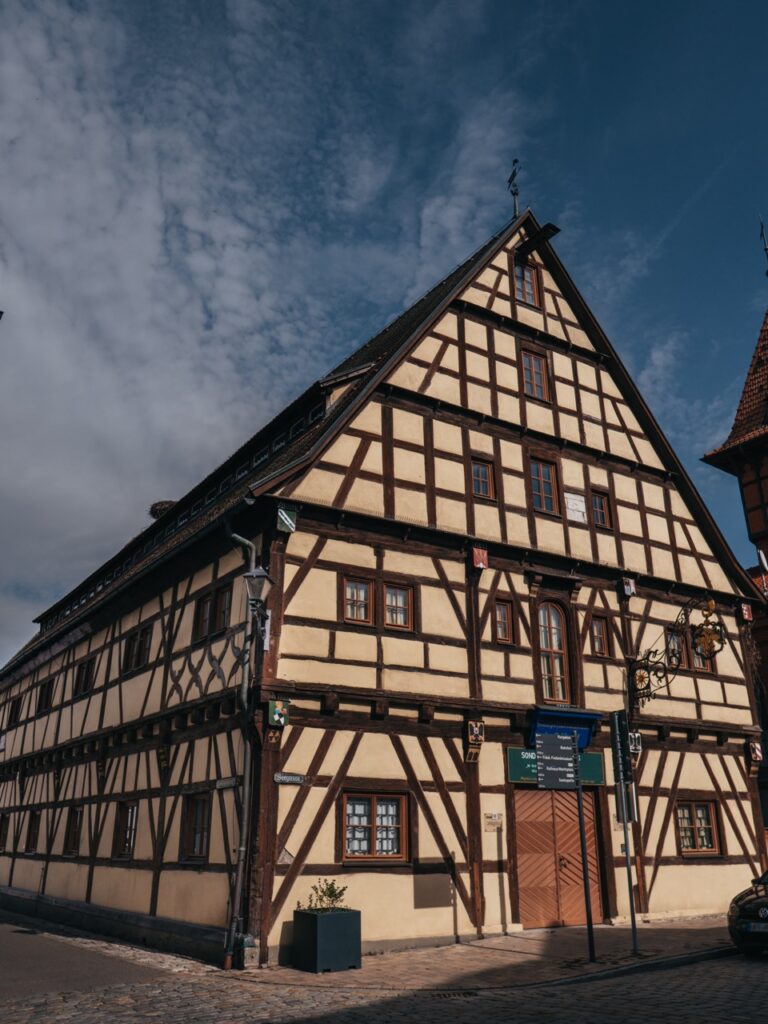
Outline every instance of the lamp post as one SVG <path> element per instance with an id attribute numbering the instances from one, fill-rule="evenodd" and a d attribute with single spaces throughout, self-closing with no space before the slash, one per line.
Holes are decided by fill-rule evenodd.
<path id="1" fill-rule="evenodd" d="M 236 868 L 224 961 L 224 970 L 232 969 L 236 942 L 242 937 L 242 895 L 245 863 L 250 822 L 252 770 L 253 759 L 250 720 L 252 709 L 252 689 L 261 679 L 267 616 L 266 601 L 274 583 L 265 569 L 256 566 L 256 550 L 253 543 L 233 533 L 231 538 L 249 551 L 249 570 L 242 575 L 247 595 L 246 624 L 239 700 L 244 749 L 241 820 Z M 255 624 L 256 643 L 253 678 L 250 674 L 250 658 Z"/>

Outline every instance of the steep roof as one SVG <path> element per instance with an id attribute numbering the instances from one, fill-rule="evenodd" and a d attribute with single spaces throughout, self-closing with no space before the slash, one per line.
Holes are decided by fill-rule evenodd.
<path id="1" fill-rule="evenodd" d="M 731 466 L 734 450 L 740 446 L 768 436 L 768 311 L 766 313 L 746 378 L 741 397 L 730 433 L 726 441 L 703 457 L 703 461 L 726 470 Z"/>
<path id="2" fill-rule="evenodd" d="M 319 380 L 267 424 L 228 459 L 86 579 L 35 619 L 42 627 L 0 670 L 2 677 L 49 643 L 53 636 L 71 628 L 75 621 L 129 585 L 133 580 L 194 539 L 252 494 L 264 492 L 278 479 L 310 460 L 356 405 L 366 387 L 406 342 L 455 297 L 480 263 L 505 242 L 530 214 L 528 210 L 485 241 L 476 251 L 411 306 Z M 312 412 L 332 384 L 344 378 L 352 379 L 349 387 L 326 413 L 313 421 Z M 293 425 L 306 420 L 305 428 L 291 439 Z"/>

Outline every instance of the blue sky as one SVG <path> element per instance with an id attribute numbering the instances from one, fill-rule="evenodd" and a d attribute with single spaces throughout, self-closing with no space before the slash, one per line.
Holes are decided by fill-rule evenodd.
<path id="1" fill-rule="evenodd" d="M 0 202 L 0 337 L 1 537 L 0 661 L 33 634 L 32 618 L 143 528 L 150 502 L 179 496 L 248 437 L 307 383 L 323 373 L 464 257 L 511 216 L 505 181 L 515 155 L 523 161 L 522 200 L 563 229 L 555 246 L 638 382 L 740 559 L 751 563 L 736 485 L 697 459 L 727 434 L 768 298 L 757 228 L 758 212 L 768 213 L 768 154 L 765 147 L 767 7 L 763 4 L 573 2 L 317 0 L 296 2 L 3 0 L 0 40 L 0 133 L 4 170 Z"/>

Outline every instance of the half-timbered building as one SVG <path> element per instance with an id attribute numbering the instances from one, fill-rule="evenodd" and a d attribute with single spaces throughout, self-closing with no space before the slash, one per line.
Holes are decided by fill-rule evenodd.
<path id="1" fill-rule="evenodd" d="M 418 944 L 585 920 L 575 794 L 539 789 L 530 770 L 532 724 L 549 719 L 591 723 L 583 774 L 592 905 L 597 920 L 618 919 L 629 912 L 604 715 L 627 705 L 643 750 L 635 756 L 636 812 L 632 830 L 635 907 L 649 917 L 720 910 L 764 860 L 760 809 L 746 751 L 758 733 L 744 608 L 759 599 L 621 362 L 554 251 L 553 230 L 525 211 L 385 329 L 323 378 L 100 569 L 40 617 L 38 634 L 5 667 L 0 678 L 0 904 L 220 956 L 229 923 L 238 846 L 247 850 L 241 914 L 263 962 L 290 947 L 293 908 L 320 876 L 345 884 L 349 905 L 361 908 L 365 949 Z M 262 659 L 256 645 L 248 666 L 243 551 L 232 534 L 250 540 L 273 581 Z M 646 650 L 676 666 L 652 701 L 630 700 L 627 663 Z M 709 600 L 724 629 L 724 649 L 703 658 L 678 621 Z M 242 836 L 245 753 L 254 753 L 249 822 Z M 287 701 L 288 716 L 268 715 L 269 701 Z M 248 693 L 246 709 L 237 700 L 244 670 Z"/>

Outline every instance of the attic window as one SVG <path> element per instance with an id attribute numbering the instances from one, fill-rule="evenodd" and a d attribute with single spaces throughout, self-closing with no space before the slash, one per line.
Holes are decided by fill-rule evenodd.
<path id="1" fill-rule="evenodd" d="M 534 266 L 526 262 L 515 264 L 514 271 L 515 297 L 517 301 L 528 305 L 535 306 L 539 305 L 537 293 L 536 271 Z"/>
<path id="2" fill-rule="evenodd" d="M 290 429 L 290 433 L 289 435 L 290 439 L 295 438 L 302 430 L 304 426 L 304 420 L 302 419 L 293 424 Z"/>
<path id="3" fill-rule="evenodd" d="M 321 403 L 313 408 L 309 413 L 308 418 L 308 422 L 311 424 L 316 422 L 323 417 L 325 410 L 325 406 Z"/>
<path id="4" fill-rule="evenodd" d="M 268 459 L 269 453 L 269 448 L 263 449 L 255 455 L 254 455 L 252 463 L 253 467 L 255 467 L 259 465 Z"/>
<path id="5" fill-rule="evenodd" d="M 237 468 L 235 475 L 235 479 L 238 480 L 245 476 L 248 471 L 248 463 L 245 463 Z"/>
<path id="6" fill-rule="evenodd" d="M 272 443 L 272 451 L 275 452 L 279 450 L 286 445 L 286 436 L 284 433 L 277 436 Z"/>

